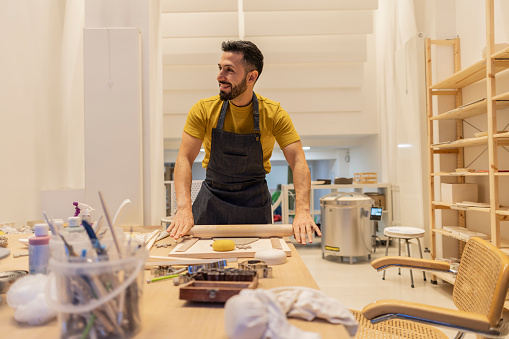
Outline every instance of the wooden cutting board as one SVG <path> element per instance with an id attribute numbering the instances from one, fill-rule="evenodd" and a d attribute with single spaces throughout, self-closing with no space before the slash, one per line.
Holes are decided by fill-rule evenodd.
<path id="1" fill-rule="evenodd" d="M 169 256 L 174 257 L 197 258 L 213 259 L 218 258 L 218 259 L 225 258 L 254 258 L 255 252 L 263 250 L 272 249 L 273 247 L 270 238 L 261 238 L 256 241 L 249 244 L 251 248 L 247 249 L 234 249 L 233 251 L 219 252 L 213 250 L 211 245 L 214 241 L 211 239 L 200 239 L 189 248 L 183 252 L 179 251 L 180 246 L 186 246 L 186 242 L 184 241 L 173 248 L 169 255 Z M 283 238 L 276 238 L 281 245 L 282 250 L 286 253 L 287 256 L 291 256 L 291 251 L 289 247 L 286 243 Z"/>

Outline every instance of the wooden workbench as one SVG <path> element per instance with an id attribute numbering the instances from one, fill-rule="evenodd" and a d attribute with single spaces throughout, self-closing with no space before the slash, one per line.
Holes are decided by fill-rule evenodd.
<path id="1" fill-rule="evenodd" d="M 142 329 L 134 338 L 156 338 L 169 337 L 178 339 L 183 338 L 227 338 L 224 328 L 224 304 L 196 303 L 186 302 L 178 299 L 179 288 L 173 285 L 172 281 L 169 279 L 144 285 L 142 303 Z M 317 285 L 307 268 L 304 264 L 294 246 L 289 243 L 292 252 L 286 264 L 273 266 L 273 279 L 259 279 L 258 288 L 270 288 L 284 286 L 303 286 L 318 289 Z M 21 338 L 25 339 L 36 338 L 58 338 L 60 333 L 55 320 L 41 326 L 29 326 L 17 323 L 13 316 L 14 311 L 6 303 L 6 296 L 2 295 L 4 299 L 0 305 L 0 326 L 2 338 Z M 290 319 L 290 323 L 302 329 L 321 333 L 322 338 L 350 338 L 343 326 L 339 325 L 333 325 L 321 320 L 311 322 L 295 319 Z M 24 235 L 7 235 L 9 240 L 8 247 L 11 251 L 10 257 L 0 260 L 0 271 L 20 269 L 28 270 L 28 257 L 13 258 L 13 253 L 28 251 L 27 247 L 20 243 L 18 239 L 28 237 Z M 167 255 L 171 248 L 152 248 L 151 255 Z M 171 242 L 170 237 L 160 241 L 160 243 Z M 151 278 L 149 270 L 145 272 L 146 278 Z M 230 265 L 236 267 L 236 263 Z"/>

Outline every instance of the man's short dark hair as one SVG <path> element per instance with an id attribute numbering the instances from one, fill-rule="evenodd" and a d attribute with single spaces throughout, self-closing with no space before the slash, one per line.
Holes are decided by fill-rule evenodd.
<path id="1" fill-rule="evenodd" d="M 254 70 L 258 71 L 258 79 L 261 74 L 263 69 L 263 55 L 256 45 L 250 41 L 240 40 L 235 41 L 226 41 L 222 43 L 221 48 L 223 52 L 243 53 L 243 60 L 247 73 Z"/>

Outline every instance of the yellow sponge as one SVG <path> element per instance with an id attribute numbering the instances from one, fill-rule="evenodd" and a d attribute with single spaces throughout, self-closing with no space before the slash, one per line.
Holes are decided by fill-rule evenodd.
<path id="1" fill-rule="evenodd" d="M 213 250 L 216 251 L 231 251 L 235 249 L 235 242 L 232 240 L 215 240 L 212 245 Z"/>

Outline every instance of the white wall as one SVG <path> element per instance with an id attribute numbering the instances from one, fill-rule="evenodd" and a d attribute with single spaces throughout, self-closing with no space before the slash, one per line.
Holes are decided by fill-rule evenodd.
<path id="1" fill-rule="evenodd" d="M 42 207 L 50 208 L 48 204 L 42 204 L 41 195 L 54 197 L 54 192 L 84 189 L 83 79 L 83 62 L 82 33 L 85 15 L 85 0 L 6 0 L 0 2 L 0 38 L 4 51 L 0 56 L 0 70 L 3 78 L 0 84 L 0 140 L 3 145 L 0 149 L 0 222 L 15 221 L 19 224 L 24 224 L 26 220 L 42 218 Z M 161 133 L 145 133 L 149 150 L 149 158 L 143 162 L 160 189 L 151 191 L 148 209 L 154 212 L 160 206 L 160 215 L 164 215 L 163 159 L 162 130 Z M 141 1 L 137 2 L 145 8 L 144 14 L 159 17 L 159 0 Z M 126 1 L 115 3 L 115 20 L 130 21 L 135 17 L 122 7 Z M 157 72 L 157 62 L 149 62 L 143 73 L 147 76 L 151 74 L 162 83 L 161 71 Z M 162 101 L 151 92 L 143 96 L 162 112 Z M 147 19 L 145 29 L 157 33 L 158 23 Z M 162 126 L 162 114 L 158 123 L 156 116 L 146 126 Z M 145 39 L 144 43 L 153 45 L 158 42 L 156 34 L 155 40 Z M 161 165 L 149 166 L 158 160 Z M 69 216 L 73 213 L 72 204 L 69 208 Z M 138 0 L 131 0 L 131 5 Z"/>

